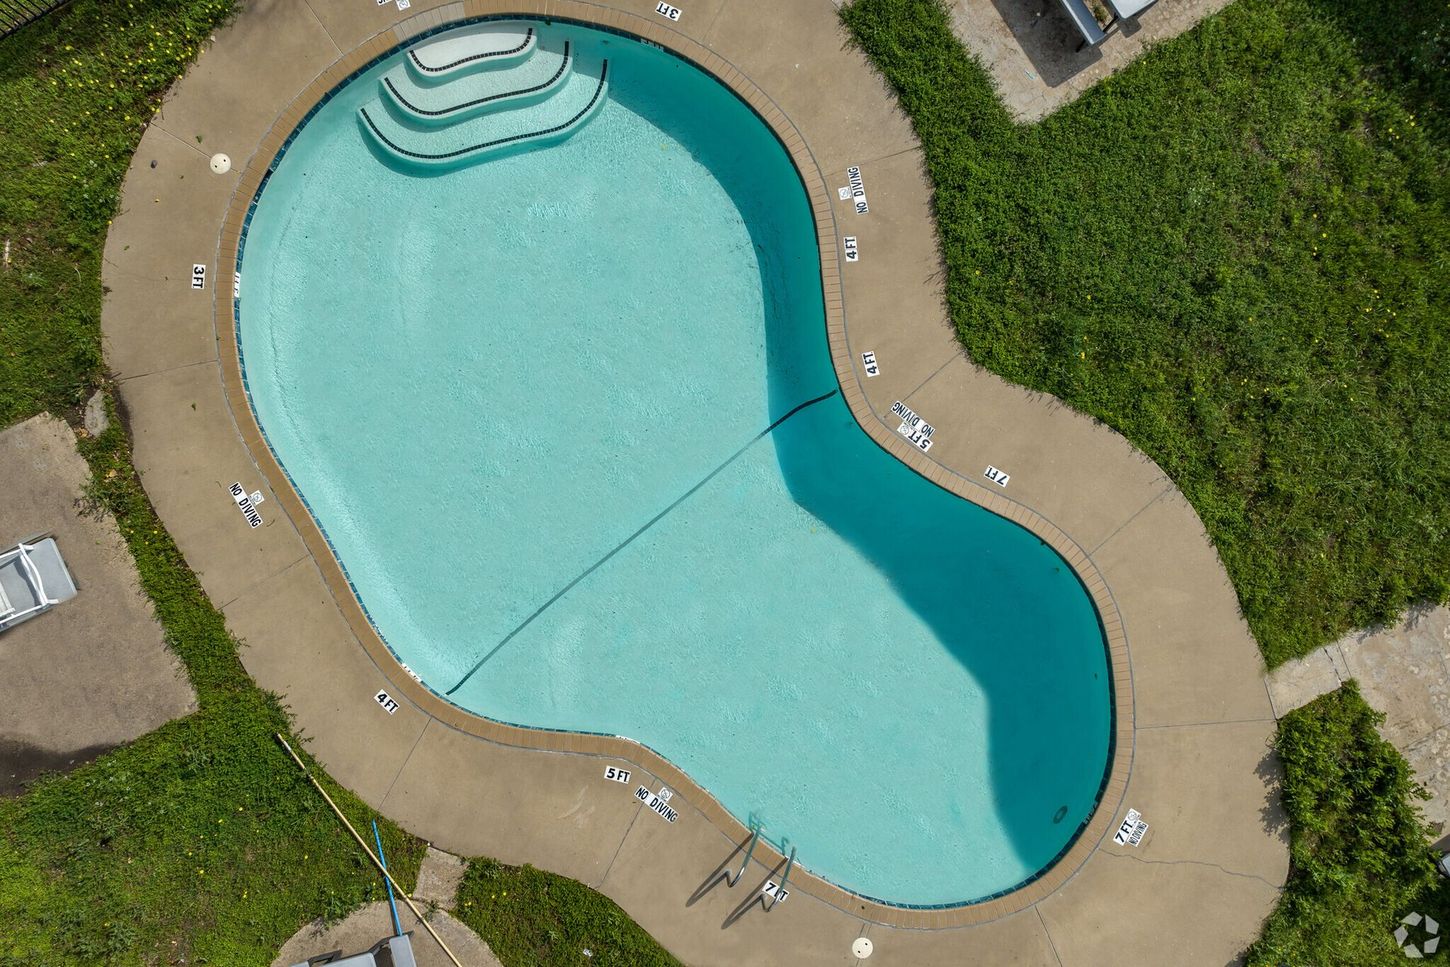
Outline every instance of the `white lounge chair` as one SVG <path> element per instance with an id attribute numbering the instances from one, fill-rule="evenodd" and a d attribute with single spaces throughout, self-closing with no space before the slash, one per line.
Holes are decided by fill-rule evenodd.
<path id="1" fill-rule="evenodd" d="M 21 543 L 10 549 L 0 553 L 0 633 L 76 596 L 78 590 L 53 538 L 37 537 Z"/>

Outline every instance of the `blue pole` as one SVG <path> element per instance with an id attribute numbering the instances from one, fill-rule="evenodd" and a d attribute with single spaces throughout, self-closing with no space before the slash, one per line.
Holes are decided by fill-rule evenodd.
<path id="1" fill-rule="evenodd" d="M 391 914 L 396 936 L 402 936 L 403 933 L 396 908 L 391 882 L 385 877 L 385 882 Z M 379 860 L 384 869 L 386 869 L 386 860 L 384 856 L 377 823 L 375 818 L 372 823 Z"/>

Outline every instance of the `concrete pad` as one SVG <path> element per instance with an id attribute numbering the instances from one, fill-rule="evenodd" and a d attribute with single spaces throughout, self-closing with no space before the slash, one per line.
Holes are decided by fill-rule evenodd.
<path id="1" fill-rule="evenodd" d="M 811 124 L 802 133 L 822 172 L 836 172 L 917 147 L 914 135 L 904 114 L 887 96 L 884 82 L 873 70 L 840 25 L 835 5 L 828 0 L 795 0 L 758 9 L 742 4 L 725 6 L 705 42 L 754 81 L 792 119 L 829 117 L 830 123 Z"/>
<path id="2" fill-rule="evenodd" d="M 1379 733 L 1403 754 L 1432 798 L 1422 805 L 1426 819 L 1442 833 L 1450 822 L 1450 606 L 1416 607 L 1394 625 L 1358 630 L 1297 660 L 1283 664 L 1265 678 L 1278 718 L 1355 678 L 1367 703 L 1387 716 Z"/>
<path id="3" fill-rule="evenodd" d="M 428 846 L 419 871 L 417 884 L 413 891 L 413 897 L 416 902 L 426 902 L 445 909 L 453 909 L 458 888 L 468 868 L 467 862 L 461 858 Z"/>
<path id="4" fill-rule="evenodd" d="M 83 424 L 86 432 L 93 436 L 99 436 L 105 433 L 110 424 L 110 418 L 107 409 L 107 396 L 104 390 L 96 390 L 88 400 L 84 410 Z"/>
<path id="5" fill-rule="evenodd" d="M 210 155 L 220 151 L 231 156 L 235 169 L 243 168 L 267 129 L 285 106 L 340 54 L 312 9 L 312 4 L 295 0 L 248 0 L 244 13 L 216 33 L 216 43 L 204 50 L 181 82 L 174 86 L 152 123 Z M 361 15 L 373 5 L 369 2 L 350 5 Z M 256 69 L 263 62 L 267 69 Z"/>
<path id="6" fill-rule="evenodd" d="M 74 433 L 62 420 L 40 415 L 0 432 L 0 550 L 46 530 L 52 533 L 80 592 L 75 598 L 0 634 L 0 663 L 5 685 L 5 701 L 0 704 L 0 795 L 16 792 L 42 771 L 64 770 L 195 710 L 196 700 L 181 664 L 165 644 L 164 635 L 139 584 L 134 562 L 113 518 L 87 500 L 91 469 L 75 449 Z"/>
<path id="7" fill-rule="evenodd" d="M 1140 846 L 1118 845 L 1109 838 L 1102 847 L 1106 852 L 1128 854 L 1147 862 L 1190 862 L 1210 864 L 1230 873 L 1256 877 L 1271 886 L 1284 882 L 1288 872 L 1287 821 L 1277 796 L 1282 773 L 1271 747 L 1277 723 L 1268 721 L 1139 729 L 1136 739 L 1137 767 L 1131 777 L 1123 809 L 1136 808 L 1151 827 Z"/>
<path id="8" fill-rule="evenodd" d="M 1403 749 L 1403 753 L 1415 771 L 1415 777 L 1432 796 L 1429 800 L 1421 804 L 1425 818 L 1432 826 L 1437 836 L 1444 833 L 1450 824 L 1450 726 L 1446 726 L 1410 744 Z"/>
<path id="9" fill-rule="evenodd" d="M 310 557 L 263 581 L 224 609 L 229 627 L 244 642 L 240 655 L 246 668 L 262 687 L 282 694 L 308 740 L 308 748 L 336 778 L 375 806 L 382 802 L 428 721 L 418 708 L 400 696 L 398 708 L 391 714 L 375 701 L 377 692 L 391 687 L 351 633 Z M 265 648 L 249 647 L 251 641 L 269 643 Z M 310 723 L 327 723 L 327 728 L 308 727 Z"/>
<path id="10" fill-rule="evenodd" d="M 1239 609 L 1237 597 L 1192 507 L 1176 492 L 1161 496 L 1126 523 L 1091 555 L 1111 587 L 1127 624 L 1132 651 L 1138 728 L 1176 724 L 1273 719 L 1267 692 L 1261 685 L 1264 663 Z"/>
<path id="11" fill-rule="evenodd" d="M 1284 663 L 1265 677 L 1275 718 L 1280 718 L 1292 711 L 1308 704 L 1316 698 L 1337 689 L 1350 677 L 1337 644 L 1322 647 L 1298 660 Z"/>
<path id="12" fill-rule="evenodd" d="M 1151 862 L 1142 857 L 1102 852 L 1072 880 L 1037 906 L 1061 964 L 1077 967 L 1121 967 L 1125 965 L 1225 965 L 1238 963 L 1245 948 L 1257 937 L 1263 920 L 1275 906 L 1280 890 L 1252 876 L 1234 875 L 1200 862 Z"/>
<path id="13" fill-rule="evenodd" d="M 238 176 L 210 173 L 207 155 L 152 124 L 142 138 L 123 190 L 121 208 L 108 233 L 102 270 L 105 289 L 106 365 L 122 379 L 216 359 L 217 351 L 213 322 L 217 242 L 215 226 L 226 213 Z M 205 264 L 208 276 L 204 290 L 192 289 L 192 265 Z"/>
<path id="14" fill-rule="evenodd" d="M 244 448 L 224 396 L 216 364 L 200 364 L 124 381 L 119 386 L 119 394 L 130 411 L 148 413 L 147 419 L 133 423 L 134 460 L 151 501 L 168 525 L 183 553 L 213 601 L 222 606 L 302 558 L 307 551 L 291 522 L 282 514 L 273 493 Z M 266 524 L 252 530 L 226 488 L 239 481 L 249 493 L 260 489 L 266 500 L 258 510 Z"/>
<path id="15" fill-rule="evenodd" d="M 595 885 L 603 876 L 638 806 L 631 787 L 603 779 L 606 760 L 584 755 L 538 752 L 488 743 L 432 719 L 380 808 L 392 818 L 450 852 L 466 856 L 491 856 L 514 866 L 529 863 Z M 636 769 L 638 782 L 647 782 L 644 771 Z"/>
<path id="16" fill-rule="evenodd" d="M 971 481 L 1029 507 L 1056 524 L 1089 552 L 1171 485 L 1160 469 L 1109 427 L 1071 409 L 1054 398 L 1008 383 L 980 368 L 964 356 L 948 365 L 905 401 L 937 430 L 929 457 Z M 998 488 L 982 476 L 989 464 L 1011 474 L 1007 488 Z"/>
<path id="17" fill-rule="evenodd" d="M 1008 109 L 1021 121 L 1037 121 L 1073 100 L 1096 83 L 1131 63 L 1153 44 L 1181 34 L 1207 16 L 1227 6 L 1229 0 L 1180 0 L 1159 4 L 1113 27 L 1107 40 L 1097 47 L 1080 48 L 1081 36 L 1055 0 L 1034 0 L 1025 4 L 1008 0 L 956 0 L 952 7 L 952 28 L 958 37 L 992 75 L 997 91 Z"/>
<path id="18" fill-rule="evenodd" d="M 366 951 L 380 940 L 393 934 L 394 930 L 387 901 L 380 901 L 366 905 L 339 922 L 329 925 L 319 920 L 309 924 L 288 940 L 272 963 L 272 967 L 291 967 L 312 957 L 339 949 L 346 956 Z M 500 962 L 476 933 L 446 913 L 435 911 L 428 915 L 428 922 L 466 967 L 500 967 Z M 452 967 L 452 963 L 405 904 L 398 902 L 397 909 L 403 931 L 411 934 L 411 945 L 418 967 Z"/>

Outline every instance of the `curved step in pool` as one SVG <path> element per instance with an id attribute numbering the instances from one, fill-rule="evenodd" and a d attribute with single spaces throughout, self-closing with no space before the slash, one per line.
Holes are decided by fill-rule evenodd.
<path id="1" fill-rule="evenodd" d="M 444 127 L 422 124 L 377 98 L 357 109 L 362 126 L 380 148 L 403 161 L 433 167 L 459 166 L 511 147 L 563 140 L 588 121 L 606 98 L 608 60 L 595 64 L 575 63 L 567 79 L 546 99 L 536 104 L 485 114 Z"/>
<path id="2" fill-rule="evenodd" d="M 479 71 L 458 75 L 444 84 L 422 84 L 404 67 L 396 67 L 383 74 L 380 85 L 386 98 L 398 111 L 421 124 L 438 126 L 455 123 L 502 108 L 538 102 L 552 95 L 566 82 L 571 72 L 573 53 L 570 41 L 537 44 L 530 56 L 503 69 Z"/>
<path id="3" fill-rule="evenodd" d="M 409 69 L 421 80 L 437 82 L 464 73 L 521 60 L 531 55 L 537 42 L 535 27 L 515 21 L 494 21 L 449 31 L 419 43 L 409 50 L 405 60 Z"/>

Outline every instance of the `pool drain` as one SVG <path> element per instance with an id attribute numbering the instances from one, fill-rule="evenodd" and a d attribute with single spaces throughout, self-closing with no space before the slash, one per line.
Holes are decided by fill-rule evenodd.
<path id="1" fill-rule="evenodd" d="M 873 951 L 873 943 L 868 937 L 859 937 L 852 943 L 852 953 L 859 959 L 865 959 L 870 957 Z"/>
<path id="2" fill-rule="evenodd" d="M 218 174 L 225 174 L 231 169 L 231 160 L 226 154 L 220 153 L 216 153 L 210 159 L 209 166 L 213 173 Z"/>

